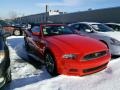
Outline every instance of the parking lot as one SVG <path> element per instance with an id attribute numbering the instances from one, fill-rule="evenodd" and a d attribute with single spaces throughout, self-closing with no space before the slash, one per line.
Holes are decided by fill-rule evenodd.
<path id="1" fill-rule="evenodd" d="M 47 90 L 49 87 L 49 90 L 70 90 L 71 87 L 71 90 L 75 90 L 75 89 L 70 86 L 76 84 L 76 89 L 81 87 L 82 88 L 85 86 L 83 85 L 88 85 L 85 90 L 89 90 L 89 88 L 93 88 L 91 89 L 96 90 L 96 88 L 103 88 L 100 86 L 104 84 L 108 85 L 110 83 L 107 83 L 112 81 L 110 79 L 117 77 L 118 72 L 115 76 L 115 72 L 116 72 L 114 68 L 117 68 L 113 65 L 115 64 L 118 59 L 119 61 L 119 57 L 113 57 L 112 60 L 114 63 L 110 64 L 108 68 L 105 70 L 95 74 L 89 76 L 81 77 L 68 76 L 62 75 L 55 77 L 51 77 L 47 72 L 45 68 L 41 63 L 37 61 L 31 57 L 31 58 L 26 55 L 28 54 L 26 51 L 24 47 L 24 43 L 23 36 L 12 36 L 7 38 L 7 43 L 9 47 L 10 53 L 11 64 L 12 76 L 12 82 L 6 85 L 1 89 L 6 90 L 32 90 L 33 87 L 31 87 L 35 85 L 34 89 L 35 88 L 36 88 L 35 90 L 39 89 L 42 90 Z M 83 81 L 84 83 L 88 80 L 89 82 L 85 84 L 82 84 Z M 116 85 L 114 84 L 110 87 L 115 87 Z M 90 78 L 90 77 L 94 79 L 91 81 Z M 92 87 L 95 86 L 97 85 L 97 87 L 95 88 Z M 109 90 L 114 90 L 110 88 L 109 88 Z M 105 88 L 104 90 L 106 90 L 108 87 Z M 76 83 L 80 83 L 79 85 Z M 120 80 L 118 79 L 117 79 L 118 81 Z M 91 82 L 91 84 L 89 83 Z M 118 63 L 119 65 L 119 62 Z M 67 87 L 68 86 L 70 87 Z"/>
<path id="2" fill-rule="evenodd" d="M 120 90 L 120 0 L 59 0 L 4 0 L 0 2 L 0 56 L 0 90 Z"/>

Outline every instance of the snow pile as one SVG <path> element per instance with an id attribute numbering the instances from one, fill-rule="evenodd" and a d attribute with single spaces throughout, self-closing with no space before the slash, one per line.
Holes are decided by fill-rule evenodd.
<path id="1" fill-rule="evenodd" d="M 15 59 L 19 59 L 23 58 L 28 59 L 27 54 L 26 50 L 25 52 L 24 43 L 24 39 L 23 38 L 25 37 L 21 36 L 16 36 L 18 37 L 14 36 L 9 37 L 7 39 L 7 43 L 9 47 L 10 55 L 10 57 L 13 61 Z"/>
<path id="2" fill-rule="evenodd" d="M 69 76 L 61 75 L 57 77 L 42 81 L 32 84 L 19 88 L 15 89 L 16 90 L 120 90 L 120 67 L 119 69 L 120 65 L 120 59 L 115 59 L 117 60 L 112 60 L 109 64 L 108 68 L 102 71 L 91 75 L 80 77 Z"/>
<path id="3" fill-rule="evenodd" d="M 35 73 L 36 69 L 31 65 L 26 63 L 20 64 L 22 63 L 16 63 L 11 65 L 14 65 L 11 67 L 12 71 L 12 73 L 13 79 L 24 78 L 29 77 L 27 76 L 31 76 L 31 73 Z M 14 73 L 15 73 L 15 74 L 14 75 Z"/>
<path id="4" fill-rule="evenodd" d="M 27 52 L 25 51 L 24 44 L 23 36 L 16 36 L 18 37 L 14 36 L 9 37 L 7 39 L 7 43 L 9 48 L 10 54 L 11 63 L 12 77 L 13 80 L 23 78 L 31 77 L 37 75 L 38 75 L 44 71 L 37 70 L 33 65 L 32 65 L 25 61 L 26 60 L 28 60 L 29 59 L 27 55 Z"/>

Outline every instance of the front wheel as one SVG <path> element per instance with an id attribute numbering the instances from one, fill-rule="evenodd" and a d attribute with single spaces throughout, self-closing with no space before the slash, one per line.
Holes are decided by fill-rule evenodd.
<path id="1" fill-rule="evenodd" d="M 46 53 L 45 56 L 45 65 L 47 70 L 52 76 L 56 76 L 57 74 L 57 69 L 55 61 L 53 55 L 50 53 Z"/>

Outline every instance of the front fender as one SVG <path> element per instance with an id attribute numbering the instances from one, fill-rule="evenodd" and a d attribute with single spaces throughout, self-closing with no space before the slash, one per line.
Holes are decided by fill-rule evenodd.
<path id="1" fill-rule="evenodd" d="M 49 52 L 50 53 L 51 53 L 54 58 L 56 64 L 57 70 L 58 73 L 62 73 L 64 69 L 64 63 L 65 65 L 63 58 L 62 60 L 62 56 L 64 53 L 62 50 L 56 47 L 57 48 L 53 47 L 55 48 L 51 48 L 47 47 L 45 53 Z"/>
<path id="2" fill-rule="evenodd" d="M 59 48 L 54 46 L 55 47 L 46 47 L 45 52 L 49 51 L 50 52 L 55 56 L 53 57 L 61 57 L 64 53 L 64 51 Z"/>

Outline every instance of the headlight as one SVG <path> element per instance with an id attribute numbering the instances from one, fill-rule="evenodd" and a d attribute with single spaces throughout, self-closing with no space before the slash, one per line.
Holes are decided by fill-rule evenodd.
<path id="1" fill-rule="evenodd" d="M 77 57 L 77 55 L 75 54 L 67 54 L 63 55 L 63 58 L 66 59 L 76 59 Z"/>
<path id="2" fill-rule="evenodd" d="M 115 39 L 111 38 L 111 44 L 116 45 L 120 45 L 120 41 L 119 41 Z"/>
<path id="3" fill-rule="evenodd" d="M 5 55 L 4 51 L 0 51 L 0 64 L 5 57 Z"/>

